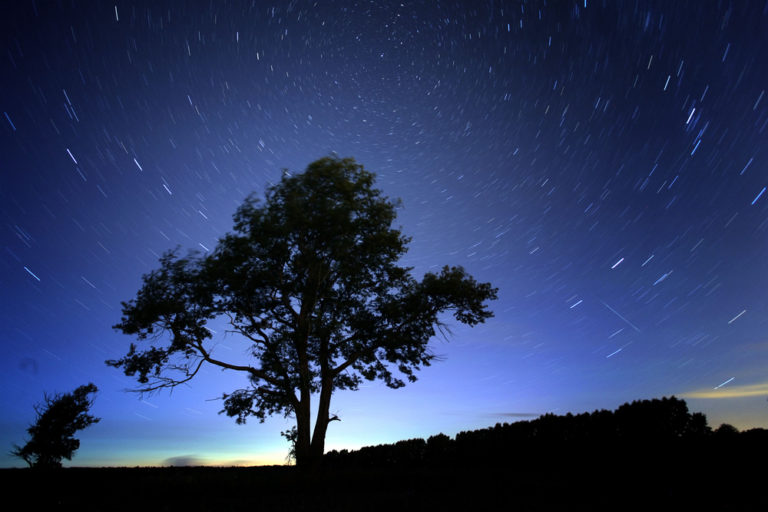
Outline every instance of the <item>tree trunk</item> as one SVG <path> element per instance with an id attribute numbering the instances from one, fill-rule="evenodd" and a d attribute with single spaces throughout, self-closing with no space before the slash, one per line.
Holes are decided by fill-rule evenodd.
<path id="1" fill-rule="evenodd" d="M 309 411 L 301 406 L 301 412 L 297 411 L 296 415 L 297 421 L 297 435 L 295 447 L 295 459 L 297 467 L 312 471 L 319 469 L 324 452 L 325 438 L 329 421 L 329 411 L 332 389 L 332 385 L 323 385 L 318 404 L 318 411 L 313 433 L 310 439 Z"/>
<path id="2" fill-rule="evenodd" d="M 304 466 L 308 464 L 310 457 L 311 440 L 310 433 L 310 413 L 308 400 L 302 399 L 299 405 L 299 409 L 295 411 L 297 424 L 297 435 L 294 446 L 295 454 L 296 466 Z"/>
<path id="3" fill-rule="evenodd" d="M 322 386 L 318 404 L 318 411 L 311 442 L 309 455 L 311 465 L 318 468 L 324 454 L 324 446 L 328 425 L 330 421 L 329 412 L 332 390 L 332 382 L 325 381 Z"/>
<path id="4" fill-rule="evenodd" d="M 303 470 L 314 471 L 318 469 L 322 459 L 324 448 L 324 439 L 321 440 L 319 444 L 315 442 L 300 443 L 297 437 L 295 448 L 295 458 L 296 466 Z M 317 432 L 317 428 L 314 430 Z"/>

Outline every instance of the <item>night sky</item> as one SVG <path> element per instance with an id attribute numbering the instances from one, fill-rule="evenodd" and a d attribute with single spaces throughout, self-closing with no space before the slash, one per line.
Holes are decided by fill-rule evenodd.
<path id="1" fill-rule="evenodd" d="M 211 368 L 184 387 L 142 399 L 125 391 L 137 384 L 103 362 L 124 355 L 133 339 L 111 329 L 120 319 L 120 302 L 135 297 L 142 275 L 157 267 L 159 254 L 176 247 L 209 251 L 232 226 L 232 214 L 250 192 L 262 193 L 286 168 L 295 173 L 329 153 L 353 157 L 376 175 L 385 195 L 403 200 L 396 222 L 413 241 L 404 260 L 417 278 L 446 264 L 464 266 L 475 278 L 500 288 L 492 320 L 471 329 L 451 320 L 452 336 L 433 339 L 433 350 L 445 359 L 420 372 L 418 382 L 394 391 L 377 382 L 335 396 L 326 449 L 347 448 L 472 429 L 554 413 L 612 409 L 628 401 L 674 395 L 685 398 L 691 410 L 706 413 L 711 426 L 768 427 L 768 96 L 768 3 L 763 1 L 351 2 L 39 1 L 3 2 L 0 65 L 0 355 L 0 466 L 24 466 L 6 452 L 22 441 L 43 393 L 66 392 L 91 381 L 100 388 L 92 412 L 103 420 L 78 435 L 83 444 L 70 465 L 241 464 L 283 463 L 289 447 L 280 435 L 292 422 L 281 417 L 240 426 L 223 414 L 217 397 L 244 384 L 244 375 Z M 245 343 L 214 324 L 217 355 L 242 355 Z"/>

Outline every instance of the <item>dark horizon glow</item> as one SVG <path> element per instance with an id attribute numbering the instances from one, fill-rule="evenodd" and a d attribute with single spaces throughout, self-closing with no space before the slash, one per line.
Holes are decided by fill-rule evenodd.
<path id="1" fill-rule="evenodd" d="M 133 340 L 111 329 L 120 320 L 120 302 L 134 298 L 143 274 L 156 268 L 159 255 L 175 247 L 206 252 L 232 227 L 231 216 L 246 196 L 279 180 L 283 168 L 299 173 L 312 161 L 332 153 L 352 157 L 377 175 L 377 184 L 389 197 L 403 199 L 396 223 L 413 239 L 404 262 L 417 277 L 445 265 L 463 265 L 475 278 L 500 288 L 494 318 L 472 329 L 453 323 L 449 343 L 438 336 L 432 347 L 444 359 L 419 373 L 419 382 L 394 391 L 376 382 L 334 398 L 326 449 L 348 448 L 485 427 L 544 414 L 614 409 L 625 402 L 674 395 L 686 399 L 691 411 L 704 412 L 713 428 L 725 421 L 741 429 L 768 426 L 768 300 L 768 155 L 768 66 L 768 2 L 653 2 L 305 2 L 95 2 L 63 6 L 49 2 L 18 2 L 2 8 L 4 50 L 0 56 L 0 238 L 2 414 L 0 467 L 24 466 L 8 454 L 13 443 L 21 443 L 43 393 L 66 392 L 90 381 L 100 387 L 92 413 L 103 420 L 84 432 L 72 466 L 121 466 L 175 464 L 281 464 L 288 446 L 278 433 L 291 425 L 282 417 L 240 426 L 219 412 L 221 394 L 241 386 L 243 376 L 210 368 L 183 388 L 141 399 L 123 390 L 136 384 L 103 362 L 123 355 Z M 223 325 L 215 325 L 217 354 L 242 357 L 245 348 Z"/>

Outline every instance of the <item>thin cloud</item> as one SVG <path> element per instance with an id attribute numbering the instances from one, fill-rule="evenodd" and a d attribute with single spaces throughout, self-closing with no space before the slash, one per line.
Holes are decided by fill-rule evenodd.
<path id="1" fill-rule="evenodd" d="M 685 393 L 678 395 L 684 398 L 716 399 L 731 398 L 738 398 L 758 396 L 768 396 L 768 382 L 749 385 L 725 386 L 716 388 L 709 388 Z"/>
<path id="2" fill-rule="evenodd" d="M 496 417 L 499 416 L 515 418 L 534 418 L 538 417 L 542 415 L 541 413 L 519 412 L 501 412 L 499 413 L 495 413 L 488 415 Z"/>
<path id="3" fill-rule="evenodd" d="M 174 466 L 178 467 L 183 466 L 201 466 L 205 465 L 205 461 L 201 459 L 194 455 L 183 455 L 181 456 L 171 457 L 164 460 L 161 465 L 166 466 Z"/>

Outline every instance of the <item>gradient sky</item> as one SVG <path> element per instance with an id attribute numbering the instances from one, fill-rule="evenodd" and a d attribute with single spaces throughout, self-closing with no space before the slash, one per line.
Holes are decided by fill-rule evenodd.
<path id="1" fill-rule="evenodd" d="M 330 409 L 343 419 L 329 427 L 328 450 L 479 428 L 543 414 L 613 409 L 627 401 L 673 395 L 686 398 L 691 410 L 705 412 L 711 426 L 768 427 L 768 152 L 768 2 L 678 2 L 524 2 L 320 2 L 40 1 L 3 2 L 0 62 L 0 362 L 0 466 L 23 466 L 6 452 L 22 441 L 43 393 L 66 392 L 92 380 L 100 389 L 92 412 L 103 420 L 80 434 L 82 445 L 71 465 L 236 464 L 282 463 L 289 447 L 279 433 L 291 424 L 281 417 L 240 426 L 219 412 L 221 393 L 241 386 L 244 376 L 211 368 L 186 386 L 142 400 L 124 390 L 136 384 L 103 361 L 123 355 L 133 339 L 110 328 L 120 320 L 120 302 L 134 297 L 142 275 L 156 267 L 159 254 L 174 247 L 207 250 L 232 226 L 231 216 L 247 194 L 280 179 L 282 167 L 296 172 L 331 152 L 353 157 L 378 176 L 377 187 L 404 201 L 396 222 L 413 240 L 405 261 L 418 277 L 445 264 L 462 265 L 475 277 L 500 288 L 494 318 L 473 329 L 456 325 L 448 342 L 437 337 L 432 348 L 445 359 L 420 372 L 418 382 L 394 391 L 376 382 L 335 396 Z M 219 329 L 217 355 L 241 354 L 245 345 Z"/>

